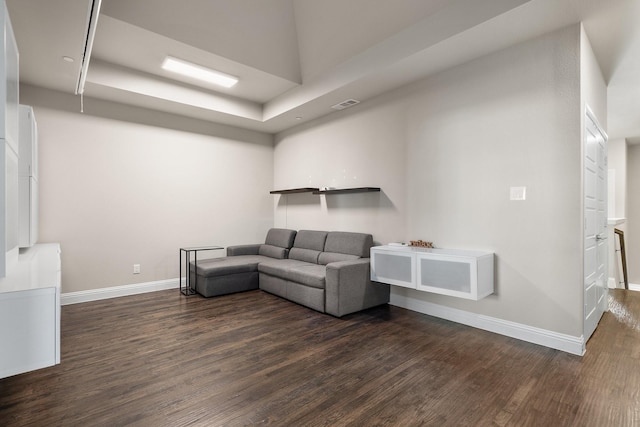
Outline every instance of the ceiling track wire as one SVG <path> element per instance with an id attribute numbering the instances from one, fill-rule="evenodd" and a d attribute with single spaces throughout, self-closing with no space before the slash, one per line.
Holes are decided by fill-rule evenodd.
<path id="1" fill-rule="evenodd" d="M 76 89 L 76 95 L 82 95 L 84 91 L 84 86 L 86 81 L 90 59 L 98 21 L 102 0 L 93 0 L 91 4 L 90 12 L 84 51 L 82 59 L 82 64 Z"/>

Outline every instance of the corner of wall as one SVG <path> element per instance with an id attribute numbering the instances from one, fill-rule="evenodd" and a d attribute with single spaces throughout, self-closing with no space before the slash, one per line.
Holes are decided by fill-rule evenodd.
<path id="1" fill-rule="evenodd" d="M 598 123 L 606 133 L 607 115 L 607 86 L 600 67 L 587 34 L 582 23 L 580 25 L 580 87 L 582 111 L 583 116 L 587 106 L 590 108 Z"/>

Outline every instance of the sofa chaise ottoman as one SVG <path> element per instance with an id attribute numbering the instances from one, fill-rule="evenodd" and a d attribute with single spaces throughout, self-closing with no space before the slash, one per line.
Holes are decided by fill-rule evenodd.
<path id="1" fill-rule="evenodd" d="M 258 289 L 259 285 L 258 280 L 259 279 L 257 265 L 261 262 L 271 259 L 283 259 L 287 258 L 289 250 L 293 244 L 296 233 L 295 230 L 273 228 L 268 231 L 264 244 L 256 244 L 231 246 L 227 248 L 227 257 L 215 258 L 198 261 L 196 269 L 192 261 L 190 268 L 190 283 L 194 284 L 196 292 L 205 297 L 210 297 L 251 290 Z"/>

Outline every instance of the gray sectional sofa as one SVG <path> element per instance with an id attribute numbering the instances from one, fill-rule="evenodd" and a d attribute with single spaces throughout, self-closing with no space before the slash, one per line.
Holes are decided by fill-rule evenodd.
<path id="1" fill-rule="evenodd" d="M 303 230 L 299 231 L 273 228 L 267 234 L 264 244 L 233 246 L 227 247 L 227 257 L 199 261 L 196 268 L 191 264 L 191 284 L 195 283 L 196 291 L 202 295 L 208 297 L 244 291 L 258 288 L 321 312 L 327 313 L 338 317 L 389 302 L 389 285 L 370 281 L 369 250 L 374 244 L 371 234 L 344 232 L 334 232 Z"/>

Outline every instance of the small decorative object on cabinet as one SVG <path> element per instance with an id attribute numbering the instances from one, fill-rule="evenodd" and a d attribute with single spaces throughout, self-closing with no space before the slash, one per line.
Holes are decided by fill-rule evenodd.
<path id="1" fill-rule="evenodd" d="M 414 289 L 468 299 L 479 300 L 493 293 L 494 289 L 494 254 L 489 252 L 449 249 L 434 249 L 418 247 L 409 247 L 385 245 L 371 248 L 371 280 Z"/>
<path id="2" fill-rule="evenodd" d="M 410 240 L 410 246 L 417 247 L 430 248 L 434 248 L 433 243 L 431 242 L 426 242 L 421 240 L 417 240 L 417 241 L 412 240 L 411 242 Z"/>

